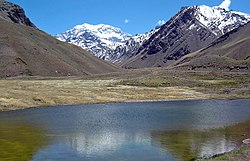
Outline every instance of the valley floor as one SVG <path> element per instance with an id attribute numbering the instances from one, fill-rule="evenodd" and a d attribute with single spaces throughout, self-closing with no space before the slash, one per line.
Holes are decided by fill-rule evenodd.
<path id="1" fill-rule="evenodd" d="M 236 72 L 232 73 L 226 72 L 211 72 L 177 71 L 161 69 L 148 69 L 146 70 L 131 70 L 122 72 L 103 75 L 99 75 L 88 77 L 54 78 L 46 78 L 32 77 L 5 79 L 0 80 L 0 111 L 4 111 L 21 109 L 33 107 L 41 107 L 72 104 L 91 104 L 96 103 L 119 102 L 144 101 L 175 100 L 202 99 L 250 99 L 250 72 Z"/>

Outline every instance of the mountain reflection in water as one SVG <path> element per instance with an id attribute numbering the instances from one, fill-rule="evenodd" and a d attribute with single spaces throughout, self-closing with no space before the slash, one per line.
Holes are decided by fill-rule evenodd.
<path id="1" fill-rule="evenodd" d="M 6 131 L 4 126 L 0 126 L 0 141 L 5 142 L 16 142 L 12 139 L 19 136 L 24 136 L 19 143 L 21 147 L 27 147 L 32 150 L 16 154 L 15 152 L 0 145 L 0 151 L 7 155 L 3 158 L 15 156 L 29 156 L 27 160 L 39 161 L 50 160 L 56 161 L 67 160 L 81 161 L 84 160 L 154 160 L 189 160 L 221 153 L 232 150 L 240 145 L 242 140 L 250 137 L 250 107 L 249 109 L 250 100 L 237 100 L 207 101 L 178 101 L 146 103 L 121 103 L 90 105 L 78 105 L 72 106 L 54 107 L 42 109 L 32 109 L 20 111 L 8 112 L 0 113 L 0 125 L 7 125 L 7 127 L 13 129 L 10 137 L 1 131 Z M 17 129 L 22 129 L 27 131 L 21 131 Z"/>

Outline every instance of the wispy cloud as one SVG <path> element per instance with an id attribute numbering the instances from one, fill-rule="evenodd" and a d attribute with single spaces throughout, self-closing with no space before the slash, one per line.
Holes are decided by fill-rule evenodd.
<path id="1" fill-rule="evenodd" d="M 231 4 L 231 0 L 225 0 L 218 6 L 227 10 L 229 10 L 229 8 Z"/>
<path id="2" fill-rule="evenodd" d="M 127 24 L 129 23 L 129 20 L 127 19 L 125 19 L 124 23 Z"/>
<path id="3" fill-rule="evenodd" d="M 157 22 L 157 26 L 161 26 L 166 23 L 165 22 L 164 20 L 160 20 Z"/>

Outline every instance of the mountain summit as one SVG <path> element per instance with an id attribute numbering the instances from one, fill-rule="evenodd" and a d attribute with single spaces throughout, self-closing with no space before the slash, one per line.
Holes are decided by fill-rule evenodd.
<path id="1" fill-rule="evenodd" d="M 64 41 L 81 47 L 91 52 L 96 56 L 105 60 L 110 60 L 110 53 L 115 50 L 117 46 L 124 45 L 124 42 L 132 37 L 132 36 L 128 34 L 121 31 L 121 29 L 113 27 L 113 26 L 101 24 L 97 25 L 93 25 L 85 23 L 85 24 L 75 26 L 74 28 L 67 31 L 61 34 L 56 35 L 56 38 L 62 41 Z"/>
<path id="2" fill-rule="evenodd" d="M 204 6 L 198 6 L 184 7 L 155 33 L 146 41 L 140 46 L 136 53 L 129 53 L 135 56 L 130 57 L 129 60 L 125 61 L 122 65 L 127 68 L 159 67 L 164 66 L 168 66 L 177 60 L 184 56 L 188 54 L 196 51 L 207 46 L 221 36 L 245 24 L 250 21 L 250 16 L 241 12 L 229 11 L 224 8 L 218 7 L 211 7 L 203 5 Z"/>
<path id="3" fill-rule="evenodd" d="M 90 51 L 94 55 L 104 60 L 117 63 L 116 62 L 120 61 L 127 52 L 132 52 L 138 49 L 139 46 L 154 33 L 158 30 L 158 28 L 144 34 L 138 34 L 133 36 L 124 32 L 119 28 L 108 25 L 101 24 L 95 25 L 84 23 L 85 24 L 75 26 L 75 27 L 63 33 L 54 36 L 61 41 L 70 43 L 81 47 L 86 50 Z"/>
<path id="4" fill-rule="evenodd" d="M 156 67 L 167 66 L 183 56 L 207 46 L 221 36 L 245 24 L 250 21 L 250 15 L 239 12 L 228 10 L 230 3 L 225 2 L 219 6 L 211 7 L 203 5 L 199 6 L 183 7 L 179 12 L 163 25 L 156 28 L 144 34 L 139 34 L 135 36 L 122 32 L 120 29 L 107 25 L 91 25 L 87 24 L 79 25 L 70 30 L 56 36 L 59 40 L 71 43 L 79 46 L 91 52 L 96 56 L 103 59 L 120 65 L 126 68 Z"/>
<path id="5" fill-rule="evenodd" d="M 211 7 L 203 5 L 201 6 L 188 7 L 187 9 L 189 9 L 193 10 L 194 13 L 193 14 L 195 19 L 197 19 L 200 23 L 204 25 L 208 28 L 216 35 L 222 35 L 240 26 L 246 24 L 249 20 L 250 22 L 250 15 L 243 13 L 234 11 L 230 11 L 224 8 L 218 7 L 219 6 L 213 7 Z"/>

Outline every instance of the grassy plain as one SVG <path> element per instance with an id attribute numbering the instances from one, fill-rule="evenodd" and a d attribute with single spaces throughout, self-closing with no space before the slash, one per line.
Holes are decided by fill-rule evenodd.
<path id="1" fill-rule="evenodd" d="M 139 70 L 131 70 L 118 73 L 80 77 L 59 78 L 29 77 L 22 77 L 0 80 L 0 111 L 21 109 L 33 107 L 41 107 L 61 105 L 76 104 L 104 103 L 109 102 L 151 101 L 166 100 L 210 99 L 239 99 L 250 98 L 250 73 L 234 72 L 236 73 L 222 72 L 209 72 L 177 71 L 153 68 L 155 69 Z"/>

